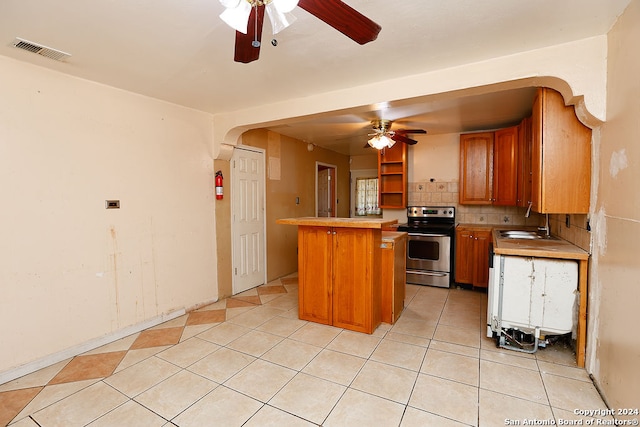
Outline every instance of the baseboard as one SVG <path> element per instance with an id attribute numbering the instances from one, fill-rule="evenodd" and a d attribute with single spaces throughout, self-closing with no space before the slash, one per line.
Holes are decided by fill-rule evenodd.
<path id="1" fill-rule="evenodd" d="M 46 367 L 110 343 L 157 325 L 184 315 L 186 312 L 185 308 L 176 311 L 158 316 L 148 320 L 125 328 L 112 333 L 83 343 L 25 364 L 0 373 L 0 385 L 37 371 Z"/>

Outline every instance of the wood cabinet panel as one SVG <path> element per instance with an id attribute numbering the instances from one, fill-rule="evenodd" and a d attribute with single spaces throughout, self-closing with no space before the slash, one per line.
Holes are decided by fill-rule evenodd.
<path id="1" fill-rule="evenodd" d="M 379 324 L 381 317 L 381 297 L 380 256 L 381 231 L 377 229 L 349 228 L 313 226 L 298 226 L 299 285 L 299 315 L 301 319 L 340 327 L 360 332 L 372 333 Z"/>
<path id="2" fill-rule="evenodd" d="M 337 228 L 333 237 L 333 265 L 334 283 L 332 296 L 333 300 L 333 325 L 357 331 L 370 333 L 375 318 L 379 324 L 381 316 L 380 310 L 381 292 L 381 280 L 379 272 L 375 275 L 374 266 L 380 265 L 380 250 L 370 250 L 375 247 L 380 248 L 380 231 L 355 229 Z M 377 244 L 375 237 L 376 233 L 378 237 Z"/>
<path id="3" fill-rule="evenodd" d="M 474 232 L 474 247 L 473 256 L 475 264 L 475 268 L 473 282 L 472 284 L 477 287 L 487 288 L 488 284 L 489 264 L 489 246 L 491 242 L 491 230 L 478 230 Z"/>
<path id="4" fill-rule="evenodd" d="M 591 130 L 578 121 L 573 106 L 565 106 L 563 98 L 557 91 L 547 88 L 539 88 L 535 97 L 532 116 L 532 210 L 541 213 L 588 213 L 590 201 L 591 151 Z"/>
<path id="5" fill-rule="evenodd" d="M 460 283 L 473 284 L 474 264 L 471 260 L 473 249 L 473 236 L 471 230 L 469 229 L 458 227 L 456 230 L 455 278 L 456 283 Z"/>
<path id="6" fill-rule="evenodd" d="M 392 238 L 386 239 L 384 230 L 381 248 L 381 265 L 382 309 L 381 321 L 390 324 L 394 324 L 404 309 L 404 301 L 406 294 L 406 251 L 407 237 L 406 233 L 386 233 L 387 236 L 396 236 Z"/>
<path id="7" fill-rule="evenodd" d="M 485 133 L 462 134 L 460 137 L 460 179 L 459 200 L 461 204 L 491 204 L 493 188 L 493 156 L 494 132 L 483 132 Z"/>
<path id="8" fill-rule="evenodd" d="M 332 248 L 333 244 L 332 229 L 328 227 L 298 226 L 298 270 L 299 282 L 305 285 L 299 287 L 299 315 L 300 319 L 326 324 L 330 324 L 332 317 L 332 306 L 331 302 L 332 286 Z"/>
<path id="9" fill-rule="evenodd" d="M 531 187 L 532 183 L 531 176 L 532 146 L 532 120 L 529 116 L 520 123 L 518 131 L 518 160 L 517 183 L 517 198 L 516 205 L 520 207 L 528 207 L 531 200 Z"/>
<path id="10" fill-rule="evenodd" d="M 487 227 L 472 227 L 458 226 L 456 229 L 456 240 L 455 279 L 456 283 L 470 284 L 476 287 L 481 287 L 486 288 L 488 284 L 489 262 L 489 246 L 491 242 L 491 237 L 492 229 Z"/>
<path id="11" fill-rule="evenodd" d="M 518 126 L 502 129 L 495 132 L 493 154 L 493 195 L 492 202 L 494 205 L 507 206 L 514 206 L 517 204 L 518 176 Z"/>

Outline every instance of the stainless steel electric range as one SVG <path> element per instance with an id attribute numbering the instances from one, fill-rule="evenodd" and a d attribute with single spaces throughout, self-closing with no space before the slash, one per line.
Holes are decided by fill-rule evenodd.
<path id="1" fill-rule="evenodd" d="M 455 207 L 447 206 L 413 206 L 407 208 L 407 214 L 408 222 L 398 226 L 398 231 L 408 232 L 406 272 L 406 279 L 408 283 L 441 287 L 450 287 L 453 280 L 453 270 L 455 227 Z"/>

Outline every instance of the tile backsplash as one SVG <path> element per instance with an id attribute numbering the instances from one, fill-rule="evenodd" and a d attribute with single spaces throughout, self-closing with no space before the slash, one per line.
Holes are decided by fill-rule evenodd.
<path id="1" fill-rule="evenodd" d="M 549 217 L 549 222 L 551 233 L 560 237 L 574 244 L 587 252 L 591 253 L 591 234 L 588 214 L 572 214 L 568 215 L 562 214 L 551 214 Z"/>
<path id="2" fill-rule="evenodd" d="M 525 217 L 526 208 L 506 206 L 478 205 L 459 205 L 459 185 L 458 181 L 427 181 L 423 182 L 409 182 L 408 187 L 408 204 L 412 206 L 456 206 L 456 223 L 516 226 L 545 226 L 545 216 L 532 212 L 528 218 Z M 559 236 L 564 239 L 589 252 L 591 248 L 591 234 L 588 228 L 588 215 L 569 215 L 568 223 L 565 215 L 559 215 L 551 214 L 549 218 L 549 223 L 552 234 Z"/>

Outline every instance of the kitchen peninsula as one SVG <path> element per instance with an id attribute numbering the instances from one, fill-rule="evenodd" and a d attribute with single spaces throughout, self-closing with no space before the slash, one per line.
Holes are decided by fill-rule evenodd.
<path id="1" fill-rule="evenodd" d="M 396 223 L 397 220 L 345 218 L 300 217 L 296 218 L 279 219 L 275 223 L 298 226 L 298 270 L 299 292 L 299 318 L 306 320 L 370 334 L 374 331 L 381 322 L 381 253 L 382 229 Z"/>

